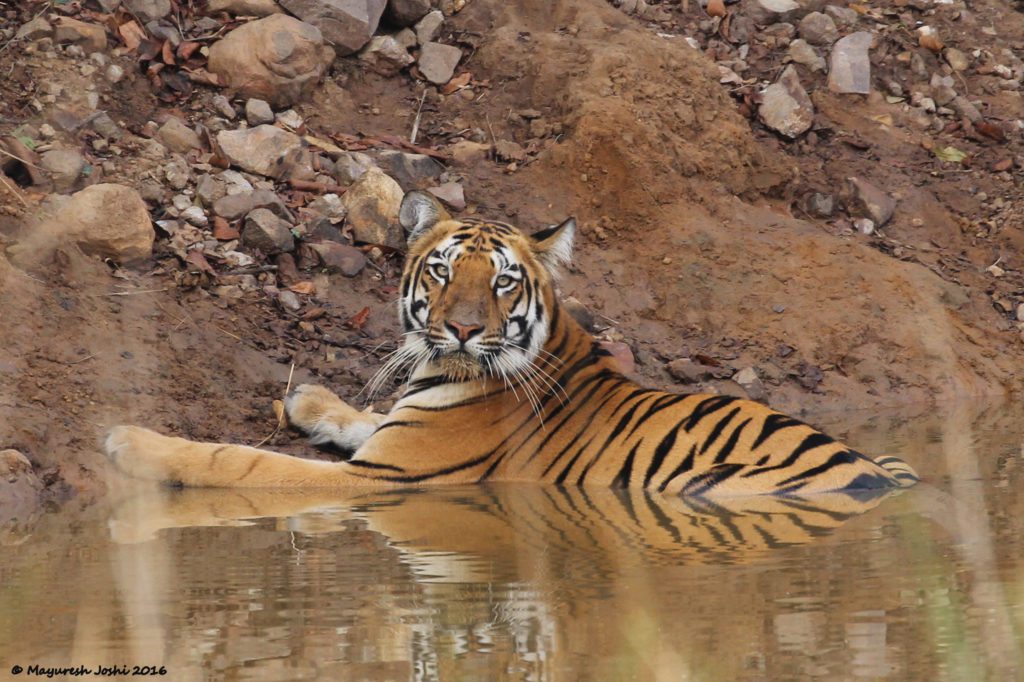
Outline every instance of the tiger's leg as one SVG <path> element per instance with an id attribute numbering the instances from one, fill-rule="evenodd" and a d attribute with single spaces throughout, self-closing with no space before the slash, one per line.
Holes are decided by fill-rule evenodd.
<path id="1" fill-rule="evenodd" d="M 305 384 L 295 389 L 285 400 L 285 406 L 289 422 L 309 435 L 311 444 L 320 445 L 330 444 L 344 451 L 354 452 L 373 434 L 384 420 L 386 415 L 373 412 L 369 409 L 360 411 L 352 407 L 326 388 L 317 385 Z"/>
<path id="2" fill-rule="evenodd" d="M 303 459 L 247 446 L 215 443 L 198 443 L 181 438 L 165 436 L 141 427 L 119 426 L 110 430 L 105 445 L 106 453 L 118 469 L 131 477 L 194 487 L 336 487 L 381 484 L 365 472 L 344 462 L 329 462 Z"/>

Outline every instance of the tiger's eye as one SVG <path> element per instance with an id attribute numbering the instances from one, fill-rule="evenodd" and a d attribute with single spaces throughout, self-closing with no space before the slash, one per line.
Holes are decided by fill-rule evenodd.
<path id="1" fill-rule="evenodd" d="M 443 279 L 448 277 L 449 273 L 449 268 L 445 265 L 438 264 L 433 267 L 434 272 L 436 276 Z"/>
<path id="2" fill-rule="evenodd" d="M 506 275 L 500 275 L 496 280 L 496 287 L 503 288 L 511 285 L 513 281 L 512 278 Z"/>

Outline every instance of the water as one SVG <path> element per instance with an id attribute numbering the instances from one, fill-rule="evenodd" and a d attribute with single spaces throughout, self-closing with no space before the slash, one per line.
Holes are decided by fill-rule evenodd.
<path id="1" fill-rule="evenodd" d="M 944 409 L 899 416 L 833 415 L 818 422 L 863 451 L 900 453 L 927 478 L 929 483 L 879 501 L 828 495 L 795 505 L 765 498 L 717 507 L 643 495 L 519 486 L 479 487 L 427 491 L 311 493 L 173 491 L 134 486 L 118 491 L 106 505 L 52 513 L 0 536 L 0 680 L 15 666 L 165 666 L 168 680 L 540 680 L 1021 679 L 1024 675 L 1024 424 L 1020 409 Z"/>

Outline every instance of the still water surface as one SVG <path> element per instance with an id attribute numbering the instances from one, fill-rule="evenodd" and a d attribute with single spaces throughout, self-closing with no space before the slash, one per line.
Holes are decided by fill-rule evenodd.
<path id="1" fill-rule="evenodd" d="M 313 493 L 175 491 L 133 487 L 118 491 L 107 505 L 56 512 L 0 535 L 0 680 L 15 666 L 165 666 L 168 680 L 540 680 L 1021 679 L 1024 675 L 1024 416 L 1020 409 L 943 408 L 902 416 L 833 415 L 815 420 L 862 451 L 899 453 L 929 481 L 885 500 L 856 500 L 840 494 L 793 503 L 761 498 L 717 506 L 636 493 L 515 486 L 477 487 L 426 491 Z"/>

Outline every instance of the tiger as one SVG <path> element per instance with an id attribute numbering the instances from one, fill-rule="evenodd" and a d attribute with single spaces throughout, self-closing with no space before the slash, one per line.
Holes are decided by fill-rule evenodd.
<path id="1" fill-rule="evenodd" d="M 194 442 L 134 426 L 116 426 L 108 432 L 104 448 L 113 465 L 129 476 L 188 487 L 293 488 L 462 484 L 489 481 L 636 488 L 689 497 L 788 495 L 910 487 L 919 479 L 914 469 L 895 456 L 869 458 L 807 424 L 752 400 L 722 394 L 669 392 L 643 387 L 623 373 L 616 359 L 569 314 L 556 295 L 557 276 L 572 260 L 576 219 L 528 234 L 505 222 L 453 216 L 431 194 L 416 190 L 404 195 L 397 220 L 407 232 L 408 250 L 397 301 L 403 342 L 370 384 L 375 389 L 405 371 L 406 387 L 387 414 L 351 406 L 322 385 L 302 384 L 284 399 L 287 422 L 306 434 L 314 445 L 331 447 L 348 455 L 331 461 L 308 459 L 242 445 Z"/>

